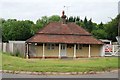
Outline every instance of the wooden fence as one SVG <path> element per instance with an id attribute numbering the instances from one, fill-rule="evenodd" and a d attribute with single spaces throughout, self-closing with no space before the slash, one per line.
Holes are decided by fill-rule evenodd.
<path id="1" fill-rule="evenodd" d="M 0 43 L 0 51 L 7 52 L 13 54 L 13 55 L 17 53 L 21 53 L 19 54 L 23 56 L 25 55 L 25 41 L 9 41 L 9 43 Z"/>

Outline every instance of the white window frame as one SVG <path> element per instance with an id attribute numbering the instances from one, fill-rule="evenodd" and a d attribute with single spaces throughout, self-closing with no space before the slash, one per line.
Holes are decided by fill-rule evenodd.
<path id="1" fill-rule="evenodd" d="M 49 43 L 48 45 L 47 43 L 47 48 L 48 50 L 52 50 L 55 49 L 55 44 Z"/>

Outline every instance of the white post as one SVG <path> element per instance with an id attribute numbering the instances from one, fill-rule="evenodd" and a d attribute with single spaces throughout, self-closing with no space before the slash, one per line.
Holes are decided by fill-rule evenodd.
<path id="1" fill-rule="evenodd" d="M 59 58 L 61 58 L 60 54 L 61 52 L 61 44 L 59 44 Z"/>
<path id="2" fill-rule="evenodd" d="M 115 55 L 114 51 L 115 53 L 114 49 L 115 51 L 114 47 L 116 46 L 112 45 L 112 55 Z"/>
<path id="3" fill-rule="evenodd" d="M 28 49 L 29 45 L 27 42 L 27 52 L 26 57 L 28 60 L 28 56 L 29 52 L 28 54 L 29 51 L 29 47 Z"/>
<path id="4" fill-rule="evenodd" d="M 45 44 L 43 42 L 43 58 L 45 58 L 45 52 L 44 54 L 45 50 Z"/>
<path id="5" fill-rule="evenodd" d="M 100 56 L 103 56 L 101 57 L 105 56 L 105 46 L 103 44 L 101 47 L 100 54 L 101 52 Z"/>
<path id="6" fill-rule="evenodd" d="M 6 52 L 6 44 L 8 43 L 3 43 L 3 52 Z"/>
<path id="7" fill-rule="evenodd" d="M 76 44 L 74 44 L 74 58 L 76 58 Z"/>
<path id="8" fill-rule="evenodd" d="M 88 56 L 90 59 L 91 55 L 90 44 L 89 45 L 89 54 Z"/>

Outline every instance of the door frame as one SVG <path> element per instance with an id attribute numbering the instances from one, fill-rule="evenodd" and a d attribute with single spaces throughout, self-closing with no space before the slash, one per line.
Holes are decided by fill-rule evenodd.
<path id="1" fill-rule="evenodd" d="M 61 47 L 60 50 L 61 48 L 60 52 L 61 50 L 60 55 L 62 57 L 66 57 L 67 55 L 67 44 L 61 44 Z"/>

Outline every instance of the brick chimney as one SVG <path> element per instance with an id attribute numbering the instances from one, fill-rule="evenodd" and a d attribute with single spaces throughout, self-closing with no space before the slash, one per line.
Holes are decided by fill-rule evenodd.
<path id="1" fill-rule="evenodd" d="M 61 17 L 63 25 L 64 24 L 66 24 L 66 16 L 64 11 L 62 11 L 62 16 Z"/>

